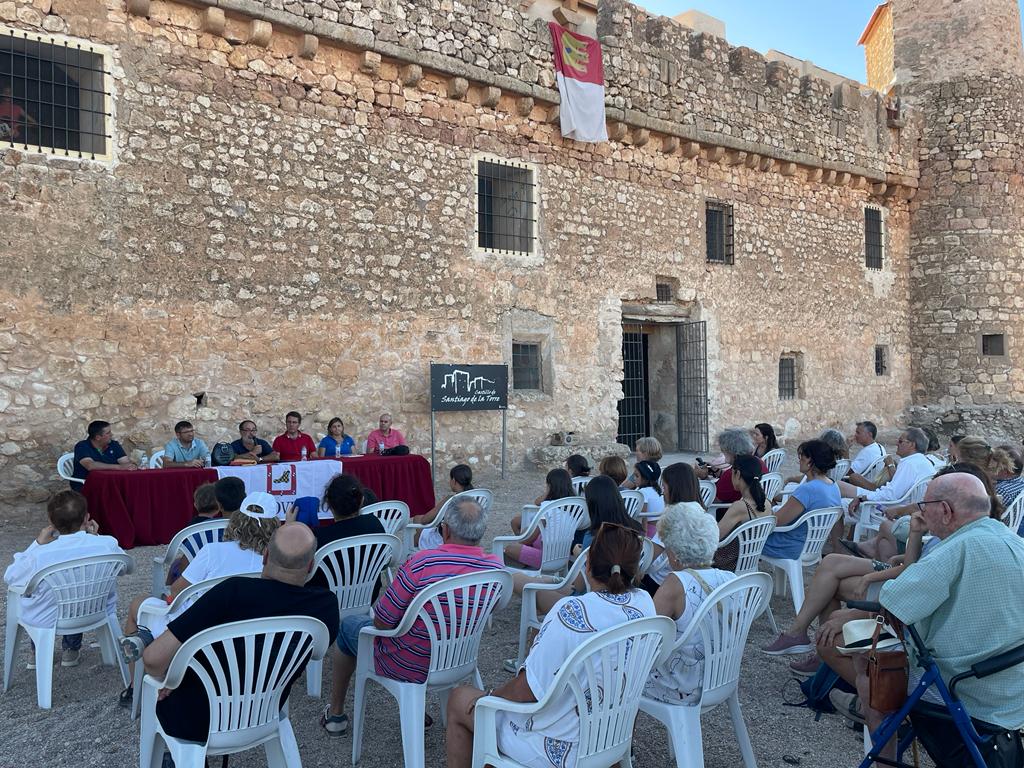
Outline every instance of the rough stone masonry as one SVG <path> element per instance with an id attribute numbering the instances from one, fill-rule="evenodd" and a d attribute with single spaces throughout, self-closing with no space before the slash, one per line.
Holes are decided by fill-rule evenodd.
<path id="1" fill-rule="evenodd" d="M 604 48 L 610 143 L 587 145 L 561 139 L 547 26 L 503 0 L 361 0 L 283 3 L 279 0 L 3 0 L 0 21 L 11 31 L 97 46 L 109 62 L 111 157 L 97 160 L 63 157 L 22 147 L 0 148 L 2 219 L 0 309 L 0 498 L 39 499 L 55 488 L 54 460 L 80 438 L 89 419 L 106 418 L 127 448 L 149 451 L 167 441 L 174 421 L 190 417 L 207 443 L 233 436 L 238 420 L 253 416 L 265 435 L 278 432 L 283 412 L 296 407 L 313 433 L 340 414 L 351 433 L 364 436 L 387 409 L 418 452 L 429 448 L 428 362 L 510 362 L 513 341 L 537 342 L 543 357 L 543 385 L 510 395 L 509 437 L 514 459 L 558 429 L 612 441 L 623 388 L 623 319 L 657 329 L 666 322 L 706 322 L 709 429 L 768 419 L 794 434 L 865 417 L 893 424 L 932 374 L 932 332 L 912 327 L 922 299 L 913 282 L 923 268 L 910 208 L 918 186 L 922 116 L 893 122 L 881 94 L 846 83 L 835 86 L 617 0 L 601 0 L 597 27 Z M 531 253 L 495 253 L 478 248 L 476 159 L 482 157 L 528 164 L 535 180 L 537 241 Z M 439 459 L 497 462 L 501 417 L 483 413 L 438 416 Z M 710 200 L 733 206 L 734 264 L 707 262 L 704 206 Z M 884 218 L 884 260 L 880 270 L 865 267 L 865 207 L 878 207 Z M 779 399 L 779 357 L 797 360 L 794 398 Z M 674 388 L 678 371 L 663 359 L 651 371 L 651 393 Z M 673 436 L 671 405 L 652 407 L 652 427 Z M 884 376 L 874 373 L 875 348 L 888 354 Z M 675 289 L 668 301 L 656 301 L 657 282 Z"/>

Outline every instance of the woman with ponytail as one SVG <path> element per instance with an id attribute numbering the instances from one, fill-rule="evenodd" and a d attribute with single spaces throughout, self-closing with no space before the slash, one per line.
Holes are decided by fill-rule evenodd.
<path id="1" fill-rule="evenodd" d="M 560 667 L 576 648 L 602 631 L 631 620 L 655 615 L 655 604 L 647 593 L 635 587 L 642 547 L 642 535 L 636 530 L 611 523 L 602 523 L 589 550 L 586 571 L 591 590 L 581 595 L 563 597 L 549 611 L 525 661 L 514 677 L 490 694 L 516 702 L 534 702 L 544 698 Z M 579 716 L 573 696 L 563 696 L 554 700 L 546 711 L 542 722 L 526 715 L 505 712 L 497 718 L 497 746 L 500 753 L 523 765 L 550 765 L 552 749 L 570 757 L 568 764 L 575 763 L 574 743 L 560 740 L 579 730 Z M 447 762 L 448 766 L 469 766 L 472 758 L 475 701 L 488 694 L 474 687 L 466 686 L 454 690 L 448 700 Z M 587 686 L 581 676 L 579 684 L 582 688 Z"/>
<path id="2" fill-rule="evenodd" d="M 719 540 L 724 540 L 742 523 L 771 514 L 761 482 L 763 472 L 760 460 L 753 456 L 739 456 L 734 460 L 731 480 L 734 490 L 740 493 L 741 498 L 730 506 L 718 523 Z M 724 548 L 717 551 L 714 558 L 714 567 L 734 572 L 739 556 L 739 540 L 737 539 Z"/>

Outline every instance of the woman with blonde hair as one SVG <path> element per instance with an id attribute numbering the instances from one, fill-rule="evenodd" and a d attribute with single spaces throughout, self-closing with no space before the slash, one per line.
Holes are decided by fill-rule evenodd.
<path id="1" fill-rule="evenodd" d="M 1014 468 L 1014 462 L 1012 456 L 1003 448 L 993 448 L 983 437 L 969 435 L 962 438 L 956 446 L 960 461 L 974 464 L 983 470 L 993 482 L 998 478 L 1013 474 Z"/>

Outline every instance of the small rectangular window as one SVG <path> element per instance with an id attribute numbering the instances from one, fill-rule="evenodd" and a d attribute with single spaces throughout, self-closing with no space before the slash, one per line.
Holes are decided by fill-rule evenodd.
<path id="1" fill-rule="evenodd" d="M 1005 338 L 1004 334 L 983 334 L 981 338 L 982 356 L 1003 356 L 1006 354 L 1005 349 Z"/>
<path id="2" fill-rule="evenodd" d="M 512 358 L 513 390 L 542 390 L 541 363 L 541 348 L 539 343 L 524 343 L 512 342 Z"/>
<path id="3" fill-rule="evenodd" d="M 888 372 L 887 347 L 883 345 L 876 345 L 874 349 L 874 367 L 876 376 L 885 376 Z"/>
<path id="4" fill-rule="evenodd" d="M 796 384 L 796 361 L 794 357 L 788 356 L 780 357 L 779 364 L 779 379 L 778 383 L 779 395 L 779 400 L 791 400 L 796 398 L 797 391 Z"/>
<path id="5" fill-rule="evenodd" d="M 734 228 L 733 207 L 725 203 L 714 201 L 706 201 L 706 261 L 711 263 L 734 264 Z"/>
<path id="6" fill-rule="evenodd" d="M 483 250 L 509 253 L 533 254 L 535 250 L 536 232 L 536 182 L 534 169 L 529 165 L 496 159 L 479 159 L 476 165 L 477 187 L 477 247 Z"/>
<path id="7" fill-rule="evenodd" d="M 873 269 L 882 269 L 884 260 L 884 227 L 882 211 L 878 208 L 868 207 L 864 209 L 865 257 L 866 267 Z"/>
<path id="8" fill-rule="evenodd" d="M 101 49 L 75 41 L 0 27 L 0 148 L 10 146 L 26 150 L 78 157 L 105 157 L 110 155 L 110 112 L 111 80 L 107 56 Z"/>
<path id="9" fill-rule="evenodd" d="M 656 285 L 656 300 L 659 302 L 664 302 L 666 303 L 674 301 L 672 286 L 667 283 L 658 282 Z"/>

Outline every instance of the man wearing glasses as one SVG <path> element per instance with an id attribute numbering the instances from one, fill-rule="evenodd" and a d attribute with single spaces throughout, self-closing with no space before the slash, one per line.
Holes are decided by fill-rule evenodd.
<path id="1" fill-rule="evenodd" d="M 236 457 L 254 460 L 258 463 L 266 463 L 278 461 L 279 457 L 278 453 L 274 452 L 270 443 L 258 437 L 257 425 L 251 420 L 244 420 L 239 425 L 240 438 L 234 441 L 231 445 Z"/>
<path id="2" fill-rule="evenodd" d="M 210 451 L 205 442 L 195 436 L 195 429 L 190 421 L 180 421 L 174 426 L 175 438 L 166 443 L 163 464 L 164 468 L 202 468 L 210 456 Z"/>

